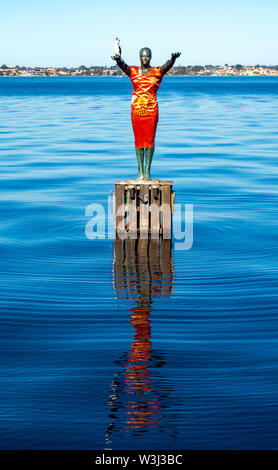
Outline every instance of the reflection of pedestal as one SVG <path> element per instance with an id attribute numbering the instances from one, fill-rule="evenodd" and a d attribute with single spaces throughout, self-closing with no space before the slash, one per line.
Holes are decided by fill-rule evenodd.
<path id="1" fill-rule="evenodd" d="M 118 299 L 131 298 L 139 298 L 144 303 L 154 297 L 161 298 L 166 298 L 170 296 L 172 291 L 174 273 L 171 252 L 171 240 L 145 240 L 140 239 L 136 240 L 128 239 L 124 240 L 117 238 L 114 242 L 114 267 L 113 271 L 114 277 L 114 287 L 117 293 Z"/>
<path id="2" fill-rule="evenodd" d="M 170 239 L 172 230 L 172 221 L 173 203 L 175 194 L 172 190 L 173 181 L 159 181 L 158 179 L 149 181 L 135 180 L 130 180 L 116 181 L 115 186 L 115 202 L 114 206 L 116 234 L 121 238 L 128 238 L 135 239 L 139 236 L 140 238 L 147 239 L 150 237 L 157 240 L 161 235 L 165 239 Z"/>

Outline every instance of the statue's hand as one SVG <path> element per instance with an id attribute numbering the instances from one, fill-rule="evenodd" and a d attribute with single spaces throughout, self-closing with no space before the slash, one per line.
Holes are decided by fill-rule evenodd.
<path id="1" fill-rule="evenodd" d="M 177 53 L 172 53 L 171 56 L 172 59 L 176 60 L 176 58 L 178 58 L 181 54 L 181 52 L 175 52 Z"/>

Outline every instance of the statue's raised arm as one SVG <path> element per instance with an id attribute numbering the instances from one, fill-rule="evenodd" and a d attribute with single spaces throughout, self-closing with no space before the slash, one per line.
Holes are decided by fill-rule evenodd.
<path id="1" fill-rule="evenodd" d="M 131 70 L 129 66 L 125 63 L 121 57 L 121 53 L 120 40 L 117 36 L 115 39 L 115 44 L 114 49 L 115 55 L 111 57 L 111 58 L 117 62 L 117 64 L 121 69 L 125 73 L 129 76 L 131 75 Z"/>
<path id="2" fill-rule="evenodd" d="M 176 59 L 181 55 L 181 52 L 171 53 L 171 58 L 163 65 L 162 65 L 160 70 L 161 70 L 162 75 L 164 75 L 171 69 L 174 64 Z"/>
<path id="3" fill-rule="evenodd" d="M 111 58 L 116 61 L 118 66 L 123 70 L 123 72 L 129 76 L 130 76 L 131 72 L 130 66 L 126 64 L 120 56 L 115 56 L 117 55 L 111 57 Z"/>

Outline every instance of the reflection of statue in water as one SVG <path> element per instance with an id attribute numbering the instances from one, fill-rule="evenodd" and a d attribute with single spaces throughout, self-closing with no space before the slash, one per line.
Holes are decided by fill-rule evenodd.
<path id="1" fill-rule="evenodd" d="M 163 383 L 160 379 L 159 369 L 165 364 L 165 353 L 152 350 L 150 318 L 152 298 L 168 298 L 171 294 L 173 286 L 173 267 L 171 255 L 171 240 L 162 240 L 159 248 L 159 240 L 134 240 L 130 239 L 124 240 L 116 239 L 114 243 L 114 265 L 113 270 L 114 286 L 119 300 L 130 299 L 135 299 L 135 305 L 131 310 L 130 321 L 134 329 L 134 333 L 130 351 L 122 355 L 121 359 L 114 362 L 118 367 L 118 371 L 114 376 L 110 389 L 108 404 L 110 409 L 109 417 L 110 423 L 106 429 L 106 444 L 111 446 L 113 431 L 131 432 L 136 436 L 140 436 L 152 428 L 160 428 L 161 412 L 167 405 L 168 393 L 163 392 Z M 124 416 L 120 416 L 124 411 Z"/>
<path id="2" fill-rule="evenodd" d="M 129 66 L 121 59 L 121 49 L 116 47 L 114 51 L 118 51 L 112 58 L 123 71 L 127 75 L 129 76 L 134 88 L 132 97 L 131 108 L 131 118 L 135 140 L 135 144 L 138 166 L 138 172 L 137 179 L 151 180 L 150 169 L 154 151 L 155 141 L 155 136 L 158 119 L 158 113 L 157 92 L 163 77 L 171 68 L 174 65 L 175 61 L 181 54 L 180 52 L 172 53 L 170 59 L 163 65 L 159 67 L 150 67 L 151 55 L 151 51 L 147 46 L 140 50 L 140 58 L 141 66 Z M 145 155 L 145 169 L 144 166 L 144 153 Z"/>

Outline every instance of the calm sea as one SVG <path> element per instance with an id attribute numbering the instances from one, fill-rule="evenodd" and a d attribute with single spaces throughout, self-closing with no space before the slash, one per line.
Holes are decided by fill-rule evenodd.
<path id="1" fill-rule="evenodd" d="M 110 239 L 87 239 L 85 229 L 89 219 L 85 209 L 91 204 L 101 204 L 108 215 L 108 197 L 115 181 L 137 176 L 136 161 L 130 117 L 131 84 L 128 78 L 112 77 L 0 78 L 0 172 L 1 346 L 1 449 L 278 449 L 278 290 L 277 222 L 278 182 L 278 77 L 165 77 L 158 94 L 161 109 L 151 176 L 173 180 L 177 204 L 191 204 L 194 212 L 192 249 L 180 250 L 166 241 L 159 245 L 124 247 Z"/>

